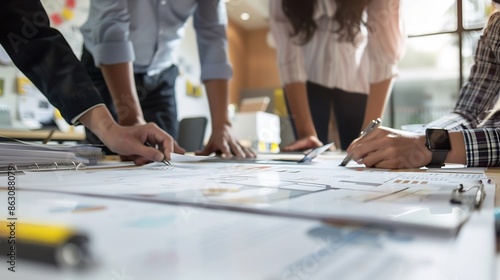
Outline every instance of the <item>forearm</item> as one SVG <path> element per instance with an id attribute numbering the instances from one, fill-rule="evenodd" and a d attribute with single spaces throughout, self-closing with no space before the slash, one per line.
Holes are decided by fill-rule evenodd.
<path id="1" fill-rule="evenodd" d="M 214 152 L 220 153 L 223 157 L 227 157 L 229 158 L 233 156 L 240 157 L 255 157 L 255 153 L 250 149 L 241 145 L 233 134 L 230 120 L 228 114 L 228 80 L 222 79 L 204 80 L 206 88 L 212 121 L 212 135 L 202 151 L 196 153 L 202 155 L 208 155 Z"/>
<path id="2" fill-rule="evenodd" d="M 221 128 L 225 126 L 230 126 L 231 124 L 228 115 L 228 107 L 229 103 L 228 96 L 228 80 L 221 80 L 208 80 L 204 81 L 205 86 L 206 88 L 210 111 L 211 116 L 212 128 L 213 131 Z"/>
<path id="3" fill-rule="evenodd" d="M 129 61 L 124 63 L 105 65 L 101 65 L 101 69 L 107 85 L 113 100 L 114 105 L 118 115 L 119 122 L 125 125 L 139 123 L 143 121 L 143 115 L 139 101 L 136 89 L 132 64 Z"/>
<path id="4" fill-rule="evenodd" d="M 301 82 L 296 82 L 285 85 L 285 92 L 290 109 L 290 114 L 292 118 L 296 128 L 299 139 L 309 136 L 317 136 L 312 119 L 308 102 L 306 84 Z"/>
<path id="5" fill-rule="evenodd" d="M 106 137 L 112 137 L 114 131 L 118 125 L 114 120 L 110 113 L 104 105 L 98 106 L 88 111 L 80 117 L 79 122 L 80 122 L 94 133 L 100 139 L 104 142 Z"/>
<path id="6" fill-rule="evenodd" d="M 389 78 L 380 82 L 370 84 L 370 91 L 368 97 L 363 125 L 362 127 L 366 127 L 371 121 L 377 118 L 382 118 L 392 87 L 393 82 L 393 78 Z"/>

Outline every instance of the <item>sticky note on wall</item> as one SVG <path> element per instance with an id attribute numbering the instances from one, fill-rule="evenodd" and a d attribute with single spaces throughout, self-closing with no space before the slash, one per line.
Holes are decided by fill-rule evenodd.
<path id="1" fill-rule="evenodd" d="M 21 94 L 26 94 L 28 91 L 29 90 L 28 87 L 31 86 L 31 81 L 26 77 L 18 77 L 17 80 L 17 92 Z"/>
<path id="2" fill-rule="evenodd" d="M 284 93 L 283 89 L 279 88 L 274 90 L 274 113 L 285 118 L 288 114 L 285 99 Z"/>
<path id="3" fill-rule="evenodd" d="M 61 13 L 64 19 L 68 21 L 74 18 L 74 14 L 73 11 L 67 8 L 63 8 L 62 12 Z"/>

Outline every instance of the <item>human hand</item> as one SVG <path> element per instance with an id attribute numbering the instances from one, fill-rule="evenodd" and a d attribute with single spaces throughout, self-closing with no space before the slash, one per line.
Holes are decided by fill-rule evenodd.
<path id="1" fill-rule="evenodd" d="M 232 158 L 234 154 L 234 156 L 240 158 L 251 158 L 256 157 L 255 152 L 248 148 L 241 145 L 233 134 L 232 130 L 230 125 L 224 125 L 219 129 L 213 129 L 212 134 L 210 138 L 208 143 L 202 151 L 198 151 L 194 154 L 199 155 L 208 155 L 214 152 L 218 152 L 222 154 L 222 157 L 227 158 Z"/>
<path id="2" fill-rule="evenodd" d="M 185 153 L 185 150 L 179 147 L 172 137 L 153 123 L 135 126 L 122 126 L 116 123 L 108 110 L 104 105 L 100 105 L 93 108 L 84 113 L 78 120 L 89 129 L 112 151 L 124 156 L 132 156 L 134 163 L 138 165 L 142 165 L 152 161 L 162 161 L 163 159 L 170 160 L 170 153 L 173 151 L 177 153 Z M 159 150 L 146 146 L 145 142 L 149 142 L 152 146 L 159 145 Z"/>
<path id="3" fill-rule="evenodd" d="M 170 153 L 174 152 L 183 154 L 186 151 L 178 145 L 171 136 L 161 129 L 154 123 L 148 123 L 143 125 L 129 126 L 123 126 L 117 125 L 112 131 L 103 134 L 102 140 L 105 145 L 114 152 L 118 153 L 122 159 L 132 160 L 137 165 L 143 165 L 153 161 L 162 161 L 163 159 L 170 160 Z M 145 146 L 145 142 L 149 142 L 153 146 L 158 145 L 158 149 Z"/>
<path id="4" fill-rule="evenodd" d="M 122 126 L 130 126 L 143 125 L 147 123 L 142 116 L 129 116 L 132 114 L 129 114 L 127 118 L 121 118 L 119 117 L 118 123 Z M 119 155 L 121 161 L 133 161 L 138 157 L 134 155 L 132 155 L 134 156 Z"/>
<path id="5" fill-rule="evenodd" d="M 427 148 L 425 144 L 425 139 L 424 135 L 392 129 L 385 127 L 381 127 L 362 137 L 358 138 L 352 142 L 346 151 L 351 155 L 353 160 L 359 163 L 364 163 L 367 167 L 388 168 L 416 168 L 427 165 L 431 160 L 432 154 Z"/>
<path id="6" fill-rule="evenodd" d="M 283 151 L 292 151 L 305 150 L 315 148 L 322 146 L 323 146 L 323 143 L 315 136 L 307 136 L 296 141 L 291 144 L 290 144 L 283 148 Z"/>

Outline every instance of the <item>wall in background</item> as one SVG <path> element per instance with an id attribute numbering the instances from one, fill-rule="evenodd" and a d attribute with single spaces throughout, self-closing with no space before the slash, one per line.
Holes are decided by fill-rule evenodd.
<path id="1" fill-rule="evenodd" d="M 231 22 L 227 28 L 229 55 L 234 75 L 230 82 L 230 103 L 239 104 L 241 91 L 251 89 L 274 89 L 280 87 L 279 75 L 276 64 L 276 52 L 267 43 L 268 29 L 246 30 Z M 177 95 L 179 119 L 195 116 L 204 116 L 210 119 L 209 109 L 205 89 L 201 87 L 202 97 L 196 97 L 186 94 L 188 82 L 196 86 L 202 86 L 200 79 L 200 69 L 198 52 L 196 42 L 196 36 L 190 20 L 185 27 L 185 35 L 176 54 L 181 74 L 177 80 Z M 19 74 L 16 67 L 0 65 L 0 78 L 4 80 L 4 94 L 0 98 L 0 104 L 6 104 L 12 107 L 13 118 L 17 119 L 17 108 L 16 78 Z M 77 26 L 84 22 L 88 11 L 88 0 L 85 0 L 79 9 L 75 9 L 75 18 L 70 22 L 63 22 L 57 26 L 69 40 L 78 57 L 81 49 L 81 39 Z M 49 14 L 57 13 L 60 7 L 50 6 Z M 211 131 L 208 129 L 207 134 Z"/>
<path id="2" fill-rule="evenodd" d="M 238 104 L 243 91 L 248 95 L 248 90 L 255 89 L 275 89 L 281 87 L 277 63 L 276 50 L 270 47 L 267 42 L 267 38 L 269 29 L 246 30 L 242 28 L 230 21 L 228 29 L 228 35 L 230 59 L 233 66 L 234 73 L 233 78 L 230 83 L 230 102 Z"/>
<path id="3" fill-rule="evenodd" d="M 269 33 L 269 29 L 265 28 L 266 29 L 259 29 L 250 31 L 247 35 L 248 47 L 248 52 L 247 56 L 248 60 L 248 75 L 245 87 L 249 89 L 264 88 L 279 88 L 281 85 L 277 63 L 277 57 L 276 50 L 270 47 L 267 42 L 267 34 Z"/>
<path id="4" fill-rule="evenodd" d="M 190 20 L 185 27 L 185 35 L 176 54 L 179 67 L 181 72 L 176 85 L 178 106 L 179 120 L 186 117 L 197 116 L 205 116 L 209 118 L 209 111 L 207 99 L 203 87 L 201 87 L 202 97 L 187 96 L 186 91 L 186 85 L 188 81 L 195 86 L 201 86 L 199 58 L 197 49 L 195 33 Z M 2 96 L 0 96 L 0 104 L 6 105 L 10 106 L 13 119 L 17 119 L 17 101 L 19 96 L 16 92 L 16 77 L 21 73 L 13 66 L 8 66 L 0 64 L 0 79 L 4 79 L 4 91 Z M 86 20 L 88 9 L 82 8 L 80 9 L 74 9 L 75 14 L 74 19 L 70 22 L 64 22 L 55 27 L 61 30 L 64 36 L 69 40 L 71 46 L 79 57 L 81 48 L 80 34 L 68 34 L 68 32 L 80 33 L 77 26 L 82 24 Z M 58 12 L 58 7 L 49 6 L 48 11 L 49 15 Z"/>
<path id="5" fill-rule="evenodd" d="M 16 85 L 15 80 L 16 82 L 17 67 L 10 65 L 4 65 L 0 64 L 0 78 L 3 82 L 2 95 L 0 95 L 0 105 L 8 105 L 10 108 L 10 119 L 13 120 L 16 118 L 17 98 L 17 94 L 15 94 L 16 90 Z M 8 120 L 0 120 L 1 123 L 4 123 Z"/>
<path id="6" fill-rule="evenodd" d="M 197 87 L 202 86 L 200 78 L 201 70 L 196 39 L 196 34 L 192 24 L 192 20 L 190 20 L 185 24 L 184 35 L 175 54 L 178 68 L 179 66 L 180 74 L 176 81 L 176 96 L 178 104 L 178 116 L 179 120 L 186 117 L 197 116 L 204 116 L 209 117 L 209 111 L 207 98 L 203 86 L 202 89 L 202 96 L 200 97 L 191 96 L 187 94 L 187 84 L 188 82 Z"/>
<path id="7" fill-rule="evenodd" d="M 229 49 L 229 56 L 233 69 L 233 76 L 229 84 L 230 99 L 230 103 L 236 104 L 239 103 L 240 98 L 241 90 L 246 87 L 247 74 L 248 70 L 248 61 L 247 56 L 248 54 L 247 31 L 230 21 L 227 29 L 227 33 Z"/>

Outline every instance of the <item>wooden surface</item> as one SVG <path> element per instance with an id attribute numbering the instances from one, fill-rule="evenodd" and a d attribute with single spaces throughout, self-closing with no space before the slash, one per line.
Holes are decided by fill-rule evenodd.
<path id="1" fill-rule="evenodd" d="M 50 134 L 51 130 L 33 130 L 29 131 L 17 130 L 0 130 L 0 136 L 22 140 L 35 140 L 42 141 L 46 139 Z M 76 133 L 74 132 L 66 133 L 59 131 L 55 131 L 52 136 L 51 140 L 56 141 L 77 141 L 85 139 L 85 133 Z"/>

